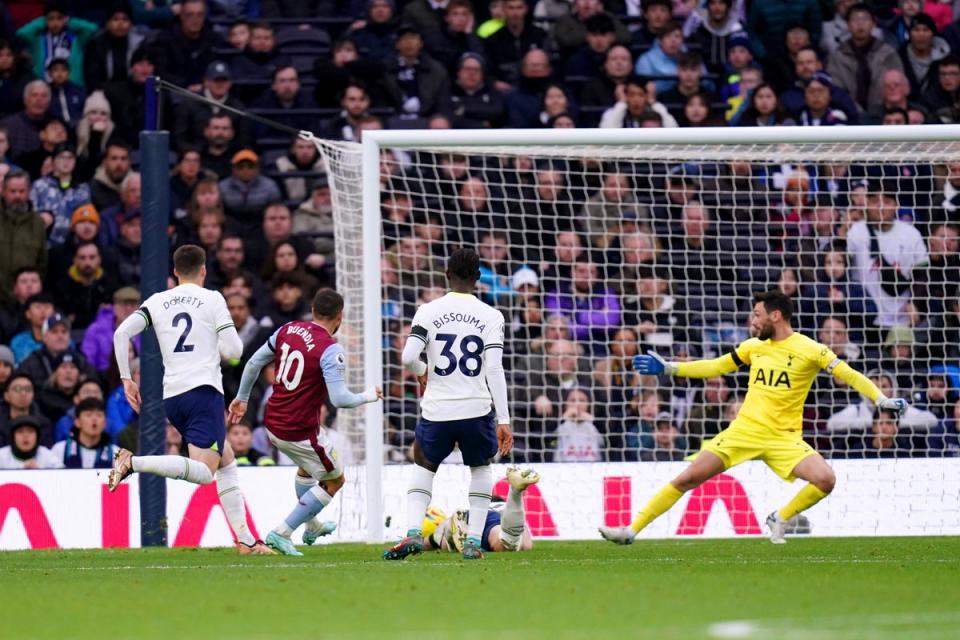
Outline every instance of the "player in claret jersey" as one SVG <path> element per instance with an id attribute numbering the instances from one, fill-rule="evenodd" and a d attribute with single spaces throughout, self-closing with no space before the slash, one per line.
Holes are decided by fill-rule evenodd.
<path id="1" fill-rule="evenodd" d="M 439 466 L 457 445 L 471 473 L 469 492 L 469 529 L 463 552 L 464 559 L 482 559 L 481 541 L 494 483 L 490 463 L 496 454 L 507 455 L 512 447 L 513 438 L 509 423 L 506 383 L 502 365 L 504 322 L 502 313 L 480 301 L 472 294 L 480 277 L 479 257 L 473 250 L 460 248 L 453 252 L 448 261 L 447 278 L 451 291 L 444 296 L 421 306 L 414 315 L 412 330 L 402 353 L 403 366 L 417 375 L 425 390 L 421 403 L 421 417 L 416 426 L 413 467 L 407 494 L 407 537 L 383 553 L 384 559 L 397 560 L 423 551 L 424 545 L 421 524 L 432 495 L 433 480 Z M 425 349 L 427 354 L 427 364 L 419 358 Z M 495 410 L 491 412 L 491 397 Z"/>
<path id="2" fill-rule="evenodd" d="M 836 476 L 824 459 L 802 439 L 802 416 L 805 400 L 814 379 L 820 370 L 825 370 L 871 400 L 881 410 L 899 413 L 906 408 L 906 400 L 885 397 L 873 382 L 841 360 L 827 347 L 794 331 L 791 326 L 792 300 L 779 290 L 756 294 L 751 320 L 753 338 L 746 340 L 729 353 L 716 359 L 677 363 L 666 362 L 654 353 L 634 357 L 634 366 L 641 374 L 672 375 L 693 378 L 705 378 L 728 374 L 742 366 L 750 366 L 748 392 L 735 420 L 704 446 L 692 464 L 657 493 L 642 509 L 629 527 L 600 527 L 601 537 L 619 544 L 631 544 L 640 530 L 676 503 L 683 494 L 725 470 L 747 460 L 761 459 L 781 478 L 791 482 L 798 477 L 808 482 L 786 506 L 770 514 L 766 520 L 772 543 L 783 543 L 786 520 L 813 506 L 833 490 Z"/>
<path id="3" fill-rule="evenodd" d="M 301 556 L 291 540 L 292 533 L 302 524 L 307 524 L 302 540 L 311 545 L 317 538 L 330 532 L 315 518 L 344 484 L 343 469 L 320 421 L 321 410 L 328 399 L 338 408 L 351 408 L 382 399 L 381 389 L 373 387 L 360 394 L 350 393 L 345 384 L 346 361 L 344 351 L 333 337 L 341 325 L 344 305 L 342 296 L 329 288 L 317 292 L 312 305 L 313 321 L 294 321 L 281 326 L 251 358 L 245 367 L 236 399 L 230 404 L 229 419 L 231 424 L 238 423 L 246 412 L 250 393 L 263 367 L 270 362 L 274 362 L 275 380 L 272 394 L 267 404 L 264 422 L 271 442 L 299 466 L 296 478 L 297 507 L 266 537 L 266 545 L 285 555 Z"/>
<path id="4" fill-rule="evenodd" d="M 184 245 L 175 251 L 173 259 L 178 286 L 151 296 L 116 329 L 114 337 L 114 349 L 127 400 L 136 412 L 140 407 L 139 388 L 130 375 L 129 350 L 131 338 L 152 325 L 158 341 L 164 366 L 163 401 L 167 417 L 188 444 L 189 458 L 174 455 L 136 456 L 124 448 L 117 451 L 108 481 L 108 489 L 113 492 L 125 478 L 134 472 L 144 472 L 204 485 L 216 481 L 221 504 L 236 537 L 239 554 L 274 554 L 271 550 L 253 537 L 247 526 L 244 498 L 240 491 L 236 461 L 229 444 L 225 440 L 224 401 L 220 361 L 240 358 L 243 346 L 221 293 L 203 288 L 206 273 L 205 252 L 200 246 Z"/>

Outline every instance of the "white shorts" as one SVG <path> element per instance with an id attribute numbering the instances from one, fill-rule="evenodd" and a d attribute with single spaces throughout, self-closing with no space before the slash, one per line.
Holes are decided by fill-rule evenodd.
<path id="1" fill-rule="evenodd" d="M 337 454 L 328 437 L 325 429 L 320 428 L 315 438 L 301 441 L 288 441 L 277 438 L 268 428 L 267 431 L 269 439 L 276 448 L 312 477 L 319 482 L 339 478 L 343 473 L 343 468 Z"/>

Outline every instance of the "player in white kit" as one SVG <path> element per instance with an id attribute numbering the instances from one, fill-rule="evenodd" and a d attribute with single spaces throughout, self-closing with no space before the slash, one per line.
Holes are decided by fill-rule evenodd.
<path id="1" fill-rule="evenodd" d="M 225 411 L 220 361 L 240 358 L 243 347 L 222 294 L 202 287 L 206 276 L 205 251 L 199 246 L 183 245 L 174 252 L 173 260 L 178 286 L 150 296 L 138 310 L 121 323 L 114 334 L 114 349 L 127 400 L 135 411 L 139 412 L 141 402 L 138 385 L 132 380 L 129 364 L 130 339 L 150 326 L 154 327 L 164 363 L 163 398 L 166 415 L 188 444 L 189 458 L 174 455 L 134 456 L 127 449 L 120 449 L 116 454 L 108 482 L 109 491 L 114 491 L 124 479 L 134 472 L 144 472 L 204 485 L 216 481 L 222 507 L 238 541 L 238 553 L 272 555 L 273 551 L 254 538 L 247 525 L 245 504 L 239 485 L 236 461 L 229 443 L 225 442 Z"/>
<path id="2" fill-rule="evenodd" d="M 465 559 L 482 559 L 481 541 L 494 482 L 490 463 L 496 454 L 508 455 L 513 443 L 508 407 L 506 382 L 502 364 L 504 333 L 503 314 L 472 295 L 480 276 L 478 255 L 473 250 L 460 248 L 449 257 L 446 273 L 451 292 L 418 308 L 402 356 L 403 365 L 415 374 L 425 390 L 421 402 L 421 417 L 416 426 L 413 467 L 407 491 L 407 534 L 403 540 L 383 553 L 384 559 L 395 560 L 423 552 L 422 522 L 432 496 L 433 479 L 439 466 L 457 445 L 471 473 L 469 492 L 469 528 L 462 554 Z M 427 356 L 426 364 L 419 358 L 425 349 Z M 496 410 L 491 412 L 491 399 Z"/>

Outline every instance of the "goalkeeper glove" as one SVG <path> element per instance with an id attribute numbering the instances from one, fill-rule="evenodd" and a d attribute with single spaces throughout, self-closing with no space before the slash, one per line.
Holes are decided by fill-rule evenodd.
<path id="1" fill-rule="evenodd" d="M 899 415 L 904 412 L 907 407 L 907 400 L 900 398 L 888 398 L 881 394 L 877 399 L 875 403 L 878 409 L 893 412 Z"/>
<path id="2" fill-rule="evenodd" d="M 633 358 L 633 368 L 639 373 L 645 375 L 665 375 L 674 376 L 677 370 L 677 366 L 670 362 L 666 361 L 654 351 L 650 350 L 646 355 L 638 355 Z"/>

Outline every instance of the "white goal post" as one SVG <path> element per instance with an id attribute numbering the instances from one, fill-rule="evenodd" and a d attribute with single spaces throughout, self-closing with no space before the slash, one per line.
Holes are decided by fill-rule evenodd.
<path id="1" fill-rule="evenodd" d="M 385 352 L 391 348 L 383 331 L 381 263 L 385 252 L 382 210 L 384 151 L 397 151 L 408 160 L 396 162 L 416 172 L 429 164 L 418 155 L 451 153 L 492 158 L 529 155 L 546 161 L 588 159 L 601 162 L 659 162 L 665 166 L 742 161 L 799 167 L 805 162 L 858 164 L 878 166 L 913 163 L 941 167 L 960 160 L 960 125 L 925 126 L 799 127 L 660 129 L 430 130 L 364 131 L 362 145 L 316 141 L 327 160 L 333 200 L 336 229 L 338 286 L 347 298 L 345 347 L 357 366 L 350 386 L 384 385 Z M 363 452 L 364 468 L 365 534 L 367 542 L 382 542 L 387 534 L 383 522 L 386 513 L 403 514 L 402 508 L 385 504 L 385 496 L 404 496 L 403 487 L 384 487 L 384 478 L 397 479 L 397 473 L 384 474 L 385 452 L 384 403 L 367 404 L 360 423 L 341 427 Z M 508 230 L 515 220 L 505 214 L 498 219 Z M 571 169 L 564 169 L 566 178 L 574 177 Z M 612 457 L 604 461 L 632 460 Z M 700 339 L 688 338 L 689 343 L 698 343 Z M 952 473 L 944 468 L 945 480 Z"/>

